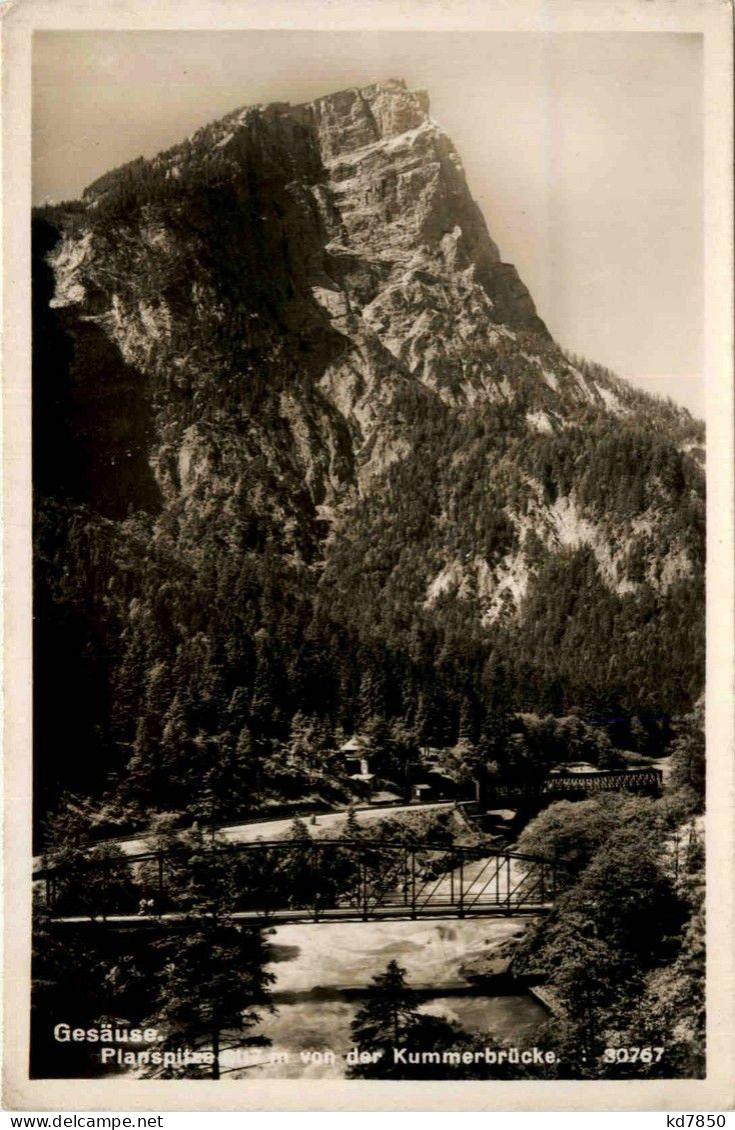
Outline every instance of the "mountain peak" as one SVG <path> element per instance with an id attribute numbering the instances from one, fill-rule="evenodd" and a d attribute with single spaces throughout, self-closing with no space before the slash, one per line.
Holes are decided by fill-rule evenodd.
<path id="1" fill-rule="evenodd" d="M 307 105 L 315 117 L 324 154 L 327 159 L 379 141 L 396 137 L 428 122 L 429 102 L 427 91 L 409 91 L 404 80 L 392 79 L 385 82 L 372 84 L 361 88 L 355 87 L 322 97 Z"/>
<path id="2" fill-rule="evenodd" d="M 240 108 L 198 130 L 193 136 L 148 161 L 141 158 L 98 179 L 83 193 L 89 216 L 104 220 L 112 211 L 122 220 L 135 214 L 134 206 L 158 209 L 179 197 L 181 210 L 191 206 L 192 197 L 229 185 L 238 197 L 262 197 L 262 206 L 246 220 L 259 226 L 281 196 L 277 209 L 280 223 L 299 227 L 300 248 L 288 271 L 300 275 L 309 288 L 329 292 L 337 284 L 355 314 L 373 302 L 382 290 L 393 293 L 404 284 L 415 294 L 418 268 L 435 279 L 437 293 L 424 293 L 422 301 L 438 301 L 449 325 L 474 318 L 480 306 L 490 321 L 548 337 L 548 331 L 537 314 L 531 296 L 512 265 L 504 263 L 467 184 L 461 160 L 448 135 L 430 118 L 427 92 L 409 89 L 402 78 L 352 87 L 295 106 L 283 101 Z M 475 290 L 461 284 L 463 315 L 450 312 L 459 292 L 449 301 L 442 280 L 469 271 Z M 271 222 L 266 241 L 275 230 Z"/>
<path id="3" fill-rule="evenodd" d="M 34 498 L 42 568 L 39 702 L 57 704 L 42 713 L 38 732 L 50 779 L 75 791 L 75 758 L 59 778 L 58 725 L 89 763 L 107 764 L 163 807 L 213 749 L 274 751 L 305 714 L 353 733 L 370 717 L 412 725 L 427 746 L 477 739 L 501 694 L 509 709 L 550 713 L 579 707 L 615 718 L 688 708 L 701 690 L 703 671 L 703 430 L 684 414 L 640 395 L 606 372 L 565 355 L 549 336 L 513 266 L 501 261 L 450 138 L 429 118 L 427 97 L 393 80 L 294 105 L 241 108 L 150 161 L 141 159 L 100 179 L 79 203 L 45 210 L 36 218 L 34 248 Z M 275 787 L 290 797 L 293 742 Z M 90 655 L 101 678 L 90 685 Z M 135 751 L 126 770 L 119 750 Z"/>

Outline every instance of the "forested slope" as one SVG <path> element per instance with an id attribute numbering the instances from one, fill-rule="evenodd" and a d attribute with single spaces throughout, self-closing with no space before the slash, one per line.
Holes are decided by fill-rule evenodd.
<path id="1" fill-rule="evenodd" d="M 702 690 L 704 661 L 704 428 L 684 410 L 643 395 L 598 366 L 568 356 L 554 343 L 513 267 L 501 261 L 450 141 L 428 115 L 427 97 L 392 82 L 293 106 L 241 109 L 156 158 L 112 171 L 85 191 L 82 200 L 37 211 L 34 220 L 34 460 L 36 563 L 36 777 L 39 818 L 68 789 L 136 809 L 196 807 L 207 789 L 238 811 L 329 786 L 328 753 L 342 734 L 367 726 L 405 756 L 419 744 L 462 747 L 470 760 L 503 762 L 516 713 L 578 714 L 625 748 L 662 748 L 673 716 L 688 711 Z"/>

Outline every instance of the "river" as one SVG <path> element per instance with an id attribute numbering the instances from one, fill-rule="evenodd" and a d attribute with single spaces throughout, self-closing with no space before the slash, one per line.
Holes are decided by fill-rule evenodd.
<path id="1" fill-rule="evenodd" d="M 273 1041 L 269 1047 L 244 1053 L 223 1052 L 222 1063 L 224 1077 L 313 1078 L 342 1077 L 346 1071 L 345 1056 L 352 1047 L 350 1024 L 360 1004 L 360 991 L 394 958 L 406 971 L 408 984 L 420 993 L 422 1011 L 458 1021 L 469 1032 L 489 1032 L 494 1038 L 510 1043 L 527 1041 L 548 1018 L 542 1006 L 523 990 L 496 996 L 473 986 L 468 976 L 475 970 L 488 970 L 488 957 L 497 972 L 507 964 L 499 949 L 528 926 L 528 919 L 451 920 L 342 922 L 317 924 L 283 924 L 269 934 L 270 959 L 268 970 L 277 978 L 272 986 L 275 1013 L 264 1015 L 258 1032 Z"/>

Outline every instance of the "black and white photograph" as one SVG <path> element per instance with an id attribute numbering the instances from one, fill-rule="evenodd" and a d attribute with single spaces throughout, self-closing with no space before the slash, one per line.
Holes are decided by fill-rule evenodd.
<path id="1" fill-rule="evenodd" d="M 30 75 L 32 438 L 32 802 L 25 813 L 32 856 L 28 1080 L 108 1085 L 203 1081 L 247 1093 L 258 1082 L 542 1083 L 701 1081 L 708 1077 L 707 777 L 712 756 L 733 757 L 727 742 L 710 751 L 707 655 L 707 410 L 705 36 L 694 31 L 317 28 L 84 28 L 34 31 Z"/>

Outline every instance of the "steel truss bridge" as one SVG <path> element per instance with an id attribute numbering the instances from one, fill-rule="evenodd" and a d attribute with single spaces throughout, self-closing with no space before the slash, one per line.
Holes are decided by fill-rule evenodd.
<path id="1" fill-rule="evenodd" d="M 265 841 L 220 845 L 226 854 L 229 888 L 234 894 L 227 910 L 229 919 L 261 922 L 312 922 L 451 917 L 455 918 L 535 915 L 549 911 L 556 893 L 556 867 L 550 859 L 482 847 L 362 840 L 327 839 Z M 94 859 L 37 872 L 35 879 L 45 882 L 45 909 L 52 922 L 75 924 L 103 921 L 120 928 L 187 927 L 192 918 L 178 892 L 186 887 L 188 869 L 197 869 L 196 857 L 176 849 Z"/>
<path id="2" fill-rule="evenodd" d="M 627 791 L 642 794 L 656 795 L 662 790 L 663 776 L 661 769 L 647 768 L 638 770 L 623 770 L 576 772 L 550 775 L 536 783 L 525 783 L 516 787 L 506 786 L 488 790 L 487 802 L 492 804 L 537 801 L 544 802 L 556 799 L 571 798 L 603 792 L 618 792 Z"/>

